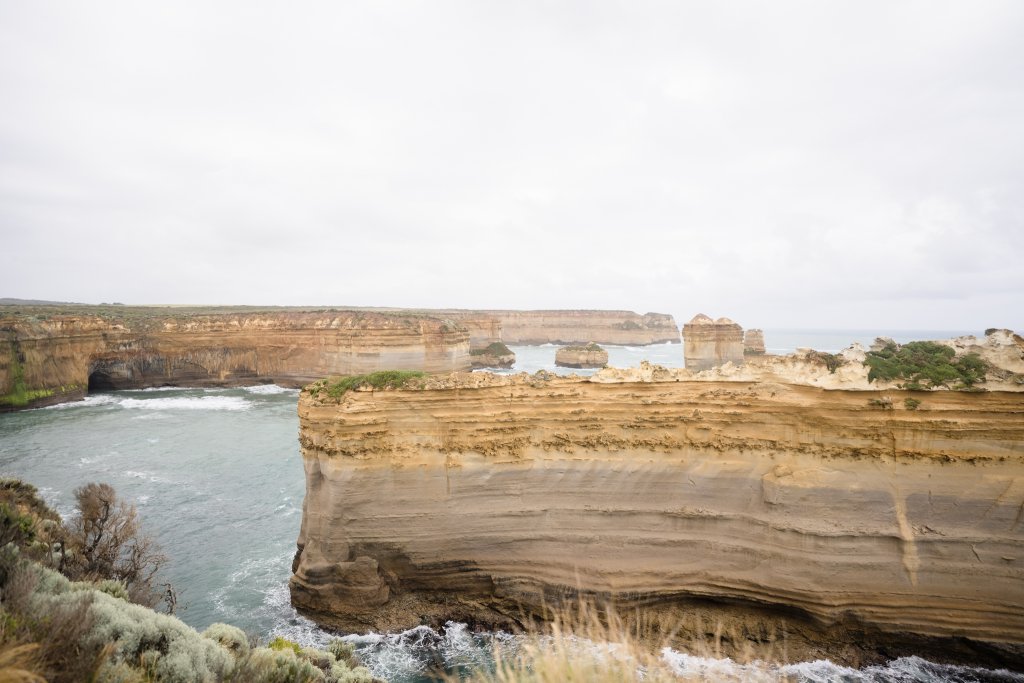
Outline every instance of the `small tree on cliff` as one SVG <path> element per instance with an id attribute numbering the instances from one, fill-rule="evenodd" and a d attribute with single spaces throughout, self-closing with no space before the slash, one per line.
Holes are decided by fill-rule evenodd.
<path id="1" fill-rule="evenodd" d="M 135 506 L 119 499 L 113 487 L 104 483 L 89 483 L 74 491 L 80 514 L 68 524 L 70 550 L 65 559 L 64 573 L 72 578 L 93 580 L 114 579 L 124 584 L 132 601 L 152 607 L 161 601 L 161 592 L 154 587 L 155 576 L 166 560 L 153 540 L 141 532 Z"/>

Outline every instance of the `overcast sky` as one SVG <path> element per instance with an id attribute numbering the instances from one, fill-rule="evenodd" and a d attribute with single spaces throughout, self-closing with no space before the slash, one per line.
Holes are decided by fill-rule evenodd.
<path id="1" fill-rule="evenodd" d="M 698 312 L 733 318 L 745 326 L 936 329 L 1024 327 L 1024 2 L 867 2 L 287 2 L 1 2 L 0 22 L 0 296 L 98 302 L 538 308 L 617 308 L 674 313 L 681 322 Z"/>

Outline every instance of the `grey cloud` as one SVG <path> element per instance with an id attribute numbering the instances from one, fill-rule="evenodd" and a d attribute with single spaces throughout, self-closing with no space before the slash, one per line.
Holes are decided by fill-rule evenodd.
<path id="1" fill-rule="evenodd" d="M 1024 328 L 1018 301 L 1024 293 L 1024 132 L 1023 7 L 1015 2 L 920 2 L 646 3 L 198 3 L 7 3 L 0 11 L 0 226 L 8 258 L 0 277 L 4 296 L 146 302 L 625 308 L 668 311 L 684 319 L 703 309 L 761 326 L 977 328 L 1000 322 Z"/>

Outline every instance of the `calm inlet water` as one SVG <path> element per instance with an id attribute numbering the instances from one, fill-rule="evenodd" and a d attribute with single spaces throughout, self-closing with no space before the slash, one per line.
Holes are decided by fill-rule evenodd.
<path id="1" fill-rule="evenodd" d="M 287 582 L 301 517 L 304 482 L 297 438 L 296 392 L 270 385 L 240 389 L 166 389 L 95 394 L 84 401 L 51 408 L 0 415 L 0 474 L 24 479 L 38 486 L 46 500 L 65 516 L 73 511 L 73 489 L 88 481 L 105 481 L 137 504 L 146 527 L 170 558 L 165 575 L 180 591 L 181 618 L 200 629 L 220 620 L 264 636 L 281 635 L 306 644 L 324 644 L 331 636 L 295 613 L 288 601 Z M 487 661 L 494 640 L 514 646 L 514 638 L 503 634 L 473 634 L 457 623 L 439 632 L 421 627 L 401 634 L 350 636 L 376 674 L 395 682 L 420 681 L 434 667 L 476 666 Z M 704 671 L 712 678 L 769 676 L 795 681 L 847 681 L 1024 680 L 1024 676 L 933 665 L 915 658 L 898 660 L 889 666 L 857 672 L 824 662 L 805 663 L 767 672 L 748 670 L 726 661 L 695 658 L 669 651 L 664 656 L 682 673 Z M 613 365 L 635 365 L 644 359 L 665 365 L 681 366 L 682 352 L 680 344 L 648 347 L 608 347 Z M 527 372 L 553 365 L 555 347 L 513 347 Z"/>

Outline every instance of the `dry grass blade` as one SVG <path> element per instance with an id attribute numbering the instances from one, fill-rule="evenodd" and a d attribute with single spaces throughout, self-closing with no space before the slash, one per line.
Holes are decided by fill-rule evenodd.
<path id="1" fill-rule="evenodd" d="M 37 660 L 36 656 L 39 646 L 35 643 L 16 645 L 8 643 L 0 647 L 0 683 L 45 683 L 46 679 L 39 673 L 35 671 Z"/>

